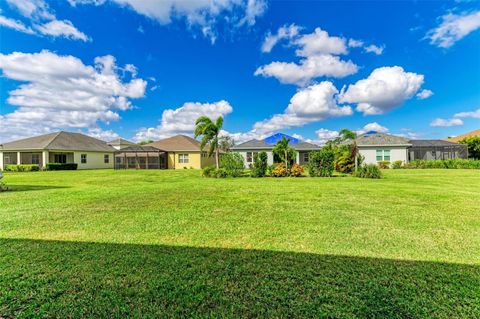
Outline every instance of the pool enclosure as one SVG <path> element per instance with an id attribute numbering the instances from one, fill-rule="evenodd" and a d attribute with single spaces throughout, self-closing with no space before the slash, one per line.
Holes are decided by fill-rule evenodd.
<path id="1" fill-rule="evenodd" d="M 408 148 L 408 152 L 409 160 L 424 160 L 449 159 L 468 158 L 468 149 L 466 144 L 460 144 L 442 140 L 412 140 L 409 142 L 413 145 Z"/>
<path id="2" fill-rule="evenodd" d="M 115 157 L 114 165 L 114 169 L 167 169 L 167 152 L 163 150 L 150 146 L 133 145 L 114 152 L 114 159 Z"/>

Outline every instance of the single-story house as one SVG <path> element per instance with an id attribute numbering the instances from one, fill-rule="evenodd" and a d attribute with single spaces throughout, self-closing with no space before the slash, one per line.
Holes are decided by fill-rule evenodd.
<path id="1" fill-rule="evenodd" d="M 177 135 L 175 136 L 160 140 L 146 145 L 160 150 L 166 152 L 166 168 L 171 169 L 179 169 L 188 168 L 201 169 L 210 166 L 215 165 L 215 156 L 208 156 L 206 151 L 200 151 L 200 142 L 193 138 L 185 135 Z"/>
<path id="2" fill-rule="evenodd" d="M 3 170 L 5 165 L 14 164 L 38 164 L 41 168 L 45 168 L 47 163 L 78 163 L 78 169 L 90 169 L 113 168 L 113 156 L 115 149 L 103 141 L 80 133 L 76 133 L 60 131 L 61 132 L 52 133 L 19 140 L 5 143 L 0 145 L 0 169 Z"/>
<path id="3" fill-rule="evenodd" d="M 420 159 L 428 160 L 431 159 L 443 159 L 468 158 L 467 148 L 465 145 L 442 140 L 414 140 L 399 136 L 382 133 L 374 131 L 370 131 L 357 137 L 355 141 L 360 153 L 364 158 L 364 163 L 371 164 L 376 164 L 380 161 L 387 161 L 391 162 L 400 161 L 406 163 L 413 160 Z"/>
<path id="4" fill-rule="evenodd" d="M 246 168 L 253 164 L 253 155 L 264 150 L 267 154 L 267 161 L 269 165 L 280 162 L 280 159 L 276 158 L 273 153 L 273 149 L 276 143 L 284 137 L 290 140 L 289 145 L 298 152 L 295 159 L 295 163 L 303 165 L 308 163 L 309 157 L 309 152 L 322 149 L 317 145 L 303 141 L 298 139 L 281 133 L 277 133 L 262 140 L 253 139 L 232 147 L 232 150 L 241 154 L 244 159 Z"/>

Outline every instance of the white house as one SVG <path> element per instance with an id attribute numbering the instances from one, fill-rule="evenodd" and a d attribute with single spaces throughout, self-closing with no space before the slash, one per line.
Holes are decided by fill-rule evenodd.
<path id="1" fill-rule="evenodd" d="M 424 160 L 437 159 L 466 158 L 468 154 L 466 145 L 451 142 L 442 140 L 412 140 L 399 136 L 382 133 L 374 131 L 370 131 L 357 137 L 355 141 L 360 153 L 364 158 L 364 163 L 369 164 L 376 164 L 380 161 L 387 161 L 391 162 L 400 161 L 404 163 L 417 159 L 426 159 Z"/>
<path id="2" fill-rule="evenodd" d="M 303 165 L 308 163 L 309 155 L 310 152 L 316 150 L 321 150 L 320 146 L 300 140 L 296 138 L 280 133 L 278 133 L 261 140 L 254 139 L 234 146 L 232 150 L 239 153 L 243 156 L 246 168 L 253 165 L 253 158 L 254 154 L 263 151 L 267 152 L 267 161 L 270 166 L 275 162 L 280 162 L 280 160 L 276 159 L 272 151 L 276 143 L 284 137 L 286 137 L 289 141 L 290 146 L 297 151 L 295 162 L 296 163 Z"/>

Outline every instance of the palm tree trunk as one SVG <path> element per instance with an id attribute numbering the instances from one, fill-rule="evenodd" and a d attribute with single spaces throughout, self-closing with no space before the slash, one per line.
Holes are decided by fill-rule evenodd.
<path id="1" fill-rule="evenodd" d="M 285 158 L 286 170 L 288 173 L 288 153 L 286 149 L 285 151 Z"/>
<path id="2" fill-rule="evenodd" d="M 217 168 L 218 170 L 219 166 L 219 151 L 218 146 L 215 151 L 216 169 Z"/>

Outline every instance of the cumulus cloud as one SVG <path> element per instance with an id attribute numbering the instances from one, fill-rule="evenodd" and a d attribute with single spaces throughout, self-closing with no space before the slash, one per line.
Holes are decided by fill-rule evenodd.
<path id="1" fill-rule="evenodd" d="M 480 119 L 480 108 L 475 111 L 467 112 L 463 112 L 457 113 L 453 116 L 456 118 L 469 118 Z"/>
<path id="2" fill-rule="evenodd" d="M 365 47 L 364 46 L 364 51 L 368 53 L 373 53 L 377 55 L 381 55 L 383 52 L 385 48 L 385 46 L 379 46 L 372 44 Z"/>
<path id="3" fill-rule="evenodd" d="M 303 86 L 310 83 L 312 79 L 320 77 L 335 77 L 339 78 L 356 73 L 359 67 L 350 60 L 346 61 L 342 60 L 337 56 L 326 54 L 315 56 L 300 60 L 299 64 L 291 62 L 273 62 L 267 65 L 262 66 L 257 69 L 254 74 L 266 77 L 276 77 L 281 83 L 288 84 L 295 84 L 301 86 Z"/>
<path id="4" fill-rule="evenodd" d="M 278 42 L 285 39 L 292 39 L 298 36 L 301 27 L 294 24 L 288 25 L 290 26 L 285 25 L 279 28 L 275 34 L 269 32 L 266 36 L 262 45 L 261 51 L 265 53 L 269 53 Z"/>
<path id="5" fill-rule="evenodd" d="M 174 20 L 181 20 L 185 22 L 189 28 L 198 30 L 214 44 L 218 35 L 218 24 L 224 24 L 228 30 L 232 31 L 244 26 L 252 26 L 256 23 L 256 19 L 264 14 L 267 8 L 266 0 L 247 0 L 243 1 L 235 0 L 202 0 L 190 1 L 168 0 L 157 1 L 147 0 L 111 0 L 117 4 L 149 18 L 163 25 L 169 24 Z M 100 0 L 69 0 L 69 3 L 74 6 L 81 4 L 91 4 L 100 5 L 108 1 Z"/>
<path id="6" fill-rule="evenodd" d="M 342 103 L 357 103 L 356 110 L 366 115 L 377 114 L 382 114 L 402 104 L 413 96 L 420 88 L 423 84 L 424 80 L 424 75 L 409 72 L 405 72 L 403 68 L 398 66 L 392 67 L 383 67 L 375 69 L 366 79 L 359 80 L 354 84 L 349 85 L 347 89 L 343 88 L 338 100 Z"/>
<path id="7" fill-rule="evenodd" d="M 364 47 L 364 52 L 372 52 L 378 55 L 383 53 L 384 46 L 368 45 L 367 47 L 362 40 L 352 39 L 347 39 L 343 37 L 329 35 L 328 32 L 318 27 L 311 33 L 305 34 L 299 34 L 302 28 L 296 25 L 292 24 L 293 25 L 280 27 L 276 34 L 268 33 L 262 45 L 262 52 L 266 53 L 271 51 L 274 46 L 281 40 L 287 39 L 289 46 L 295 49 L 295 55 L 301 59 L 297 62 L 285 62 L 277 61 L 258 67 L 254 73 L 256 76 L 273 77 L 285 84 L 294 84 L 300 86 L 305 86 L 310 84 L 316 79 L 322 77 L 328 77 L 341 78 L 358 72 L 358 66 L 350 60 L 343 60 L 339 56 L 348 54 L 348 47 L 353 48 Z"/>
<path id="8" fill-rule="evenodd" d="M 26 26 L 23 22 L 4 17 L 0 17 L 0 25 L 11 28 L 18 31 L 30 34 L 39 34 L 54 37 L 62 37 L 75 40 L 87 41 L 91 40 L 87 35 L 80 31 L 68 20 L 57 20 L 55 15 L 44 0 L 7 0 L 7 2 L 26 18 L 30 20 L 32 26 Z"/>
<path id="9" fill-rule="evenodd" d="M 423 89 L 423 90 L 416 94 L 417 99 L 423 100 L 428 98 L 432 96 L 434 94 L 431 90 L 427 89 Z"/>
<path id="10" fill-rule="evenodd" d="M 111 130 L 103 130 L 100 128 L 92 128 L 87 131 L 86 134 L 93 137 L 107 142 L 120 138 L 120 136 L 115 132 Z"/>
<path id="11" fill-rule="evenodd" d="M 44 133 L 56 129 L 89 129 L 96 128 L 98 121 L 107 123 L 121 119 L 118 111 L 126 110 L 132 107 L 130 99 L 144 97 L 146 81 L 133 77 L 127 82 L 123 81 L 119 74 L 114 56 L 96 57 L 94 66 L 86 65 L 79 59 L 70 55 L 64 56 L 45 50 L 38 53 L 30 53 L 14 52 L 10 54 L 0 54 L 0 67 L 4 77 L 14 80 L 24 82 L 10 92 L 7 101 L 10 105 L 18 107 L 13 112 L 5 114 L 0 117 L 0 140 L 11 139 L 13 134 L 27 136 Z"/>
<path id="12" fill-rule="evenodd" d="M 430 40 L 430 44 L 443 48 L 448 48 L 452 46 L 461 39 L 480 28 L 480 11 L 476 11 L 469 13 L 465 12 L 461 14 L 457 14 L 449 13 L 441 17 L 441 23 L 436 28 L 432 29 L 427 33 L 426 38 Z"/>
<path id="13" fill-rule="evenodd" d="M 0 26 L 2 26 L 13 29 L 17 31 L 29 34 L 34 34 L 35 32 L 29 27 L 28 27 L 20 21 L 8 18 L 4 16 L 0 16 Z"/>
<path id="14" fill-rule="evenodd" d="M 459 126 L 463 125 L 463 121 L 462 120 L 458 118 L 448 119 L 436 118 L 438 119 L 434 119 L 430 124 L 430 126 L 435 127 L 444 127 Z"/>
<path id="15" fill-rule="evenodd" d="M 356 133 L 359 135 L 363 134 L 370 131 L 374 131 L 384 133 L 386 133 L 390 130 L 376 122 L 372 122 L 365 125 L 363 128 L 356 130 Z"/>
<path id="16" fill-rule="evenodd" d="M 214 103 L 187 102 L 180 107 L 175 109 L 166 109 L 163 113 L 159 126 L 148 128 L 142 128 L 138 130 L 134 138 L 135 141 L 139 141 L 151 139 L 155 140 L 168 137 L 179 134 L 193 135 L 196 119 L 201 116 L 206 116 L 214 119 L 220 116 L 225 116 L 233 111 L 232 106 L 226 101 L 222 100 Z"/>
<path id="17" fill-rule="evenodd" d="M 325 31 L 317 27 L 313 33 L 307 34 L 300 37 L 293 42 L 299 47 L 296 52 L 297 56 L 305 57 L 309 57 L 314 55 L 331 54 L 337 55 L 344 54 L 348 53 L 345 38 L 333 36 L 331 36 Z"/>
<path id="18" fill-rule="evenodd" d="M 337 89 L 330 81 L 325 81 L 318 84 L 310 86 L 299 91 L 292 97 L 288 106 L 282 114 L 274 114 L 271 118 L 255 123 L 253 127 L 253 131 L 260 134 L 268 132 L 273 132 L 282 129 L 303 125 L 309 123 L 323 120 L 330 117 L 351 115 L 353 113 L 351 107 L 347 106 L 338 106 L 336 100 Z"/>

